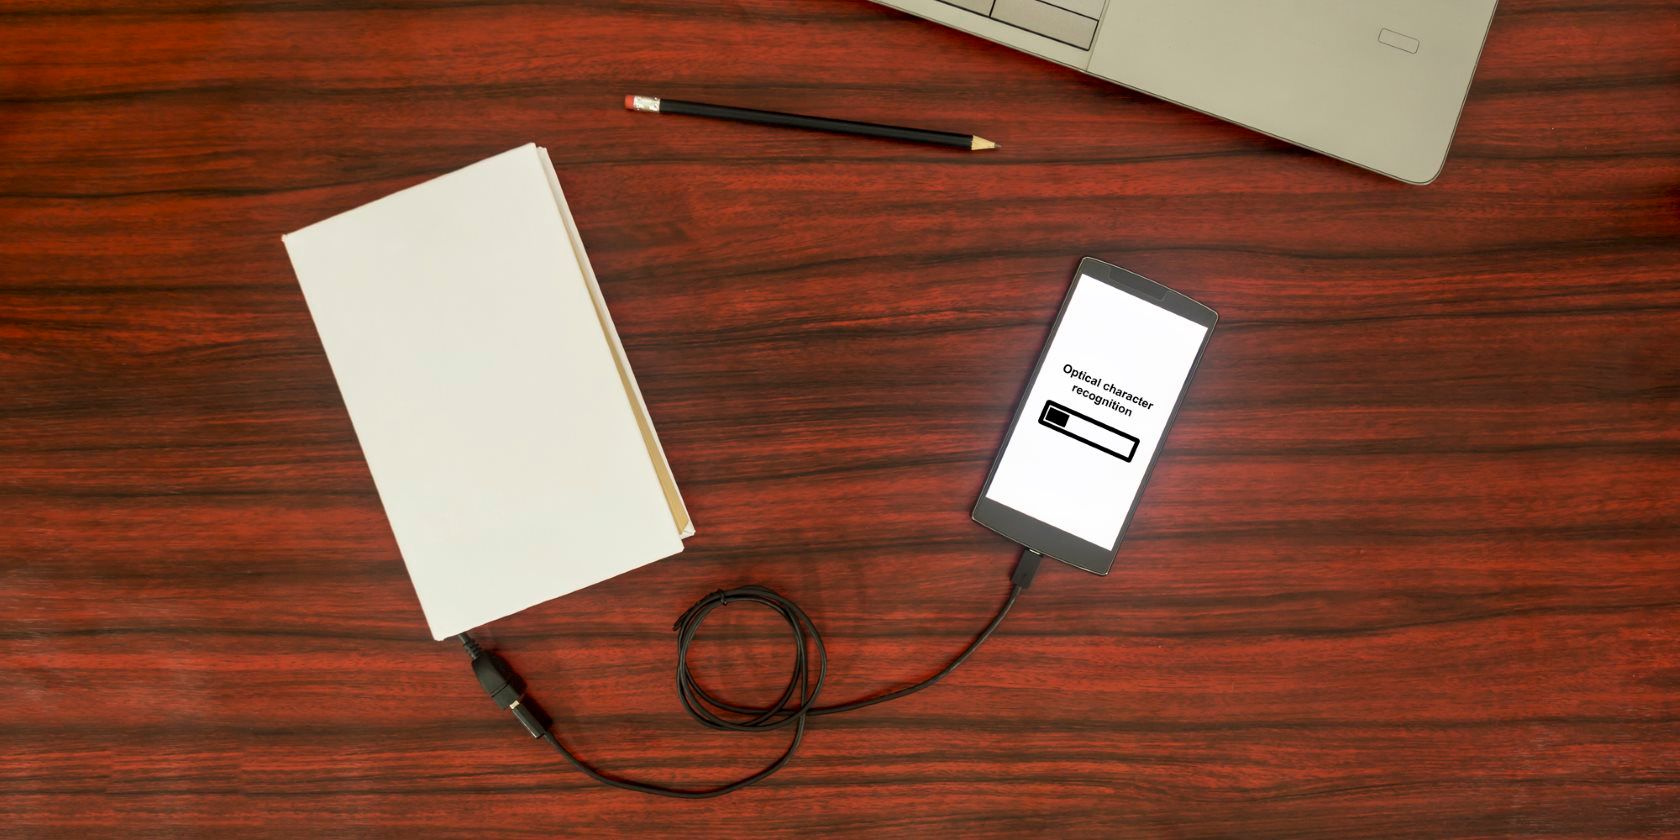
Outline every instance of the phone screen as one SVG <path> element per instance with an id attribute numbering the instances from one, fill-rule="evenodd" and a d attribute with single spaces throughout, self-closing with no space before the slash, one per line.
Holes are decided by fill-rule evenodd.
<path id="1" fill-rule="evenodd" d="M 1027 392 L 1024 406 L 1009 433 L 984 497 L 1106 550 L 1115 546 L 1210 329 L 1096 278 L 1082 275 L 1076 279 L 1060 321 Z"/>

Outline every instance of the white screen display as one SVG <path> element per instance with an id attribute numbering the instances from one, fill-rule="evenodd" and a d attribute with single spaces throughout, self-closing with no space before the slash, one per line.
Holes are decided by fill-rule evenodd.
<path id="1" fill-rule="evenodd" d="M 1024 409 L 1010 433 L 986 496 L 996 502 L 1103 548 L 1113 548 L 1207 333 L 1207 328 L 1092 277 L 1079 277 L 1037 376 L 1027 390 Z"/>

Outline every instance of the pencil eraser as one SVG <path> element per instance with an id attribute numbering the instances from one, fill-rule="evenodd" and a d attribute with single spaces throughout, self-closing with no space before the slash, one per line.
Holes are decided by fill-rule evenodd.
<path id="1" fill-rule="evenodd" d="M 624 106 L 626 110 L 635 110 L 634 100 L 636 96 L 632 95 L 626 95 L 624 98 Z"/>

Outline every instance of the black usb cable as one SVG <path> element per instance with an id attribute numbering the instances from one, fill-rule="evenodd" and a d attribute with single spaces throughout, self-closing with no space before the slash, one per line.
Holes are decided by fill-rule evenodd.
<path id="1" fill-rule="evenodd" d="M 725 731 L 764 731 L 793 726 L 791 743 L 780 757 L 754 774 L 712 789 L 685 789 L 635 781 L 605 774 L 576 757 L 552 732 L 550 719 L 525 696 L 525 684 L 496 653 L 482 649 L 467 633 L 458 636 L 471 659 L 476 678 L 498 706 L 508 709 L 533 737 L 547 741 L 574 767 L 598 782 L 621 789 L 682 799 L 703 799 L 725 795 L 765 779 L 785 766 L 799 749 L 809 718 L 852 711 L 914 694 L 937 683 L 967 660 L 996 630 L 1021 594 L 1031 585 L 1043 557 L 1027 549 L 1016 564 L 1009 596 L 993 618 L 959 655 L 937 673 L 921 682 L 871 697 L 829 706 L 816 706 L 827 672 L 827 658 L 821 635 L 809 616 L 792 601 L 765 587 L 755 585 L 716 591 L 702 598 L 681 615 L 672 628 L 678 635 L 677 678 L 680 701 L 688 713 L 703 725 Z M 791 629 L 797 652 L 791 676 L 780 698 L 766 707 L 734 705 L 708 694 L 694 679 L 688 667 L 688 650 L 706 616 L 719 607 L 742 602 L 762 604 L 781 616 Z M 816 671 L 812 675 L 806 641 L 816 651 Z"/>

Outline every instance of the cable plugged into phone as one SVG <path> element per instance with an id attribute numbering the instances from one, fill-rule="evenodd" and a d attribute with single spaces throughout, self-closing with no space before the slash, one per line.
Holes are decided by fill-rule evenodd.
<path id="1" fill-rule="evenodd" d="M 680 699 L 686 711 L 704 726 L 730 731 L 761 731 L 792 726 L 793 734 L 788 747 L 779 758 L 755 773 L 715 788 L 687 789 L 635 781 L 606 774 L 574 755 L 551 730 L 551 720 L 525 696 L 525 683 L 496 652 L 484 650 L 468 633 L 457 636 L 470 658 L 475 677 L 497 705 L 510 711 L 533 737 L 547 741 L 572 765 L 594 780 L 621 789 L 676 798 L 701 799 L 721 796 L 765 779 L 787 765 L 800 745 L 809 718 L 852 711 L 907 696 L 936 684 L 968 659 L 996 630 L 1021 594 L 1032 585 L 1044 556 L 1030 549 L 1022 553 L 1012 575 L 1010 595 L 989 623 L 960 654 L 936 674 L 917 683 L 877 695 L 835 705 L 816 706 L 827 672 L 827 658 L 820 632 L 802 608 L 767 587 L 752 585 L 716 591 L 700 599 L 680 616 L 672 629 L 678 633 L 677 670 Z M 706 616 L 716 609 L 736 603 L 753 603 L 772 609 L 788 623 L 796 648 L 794 671 L 781 697 L 766 707 L 751 707 L 723 701 L 701 687 L 688 668 L 688 651 Z M 810 659 L 814 650 L 816 662 L 814 670 Z"/>
<path id="2" fill-rule="evenodd" d="M 1022 554 L 1012 575 L 1012 585 L 1019 591 L 1024 591 L 1029 588 L 1035 578 L 1044 556 L 1036 551 L 1029 549 Z"/>

